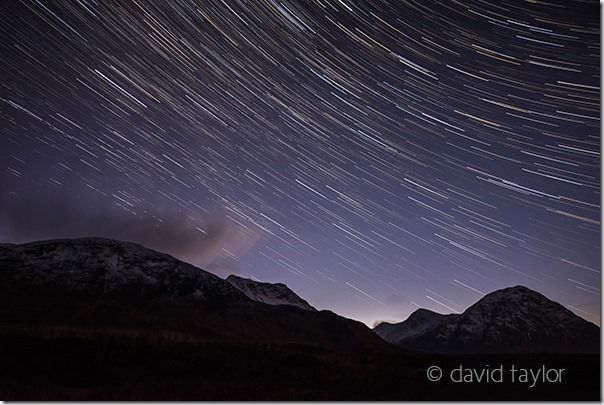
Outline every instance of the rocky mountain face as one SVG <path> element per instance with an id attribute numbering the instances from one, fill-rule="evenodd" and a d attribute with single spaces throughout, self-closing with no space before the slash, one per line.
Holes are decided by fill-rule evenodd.
<path id="1" fill-rule="evenodd" d="M 250 299 L 272 305 L 291 305 L 305 310 L 314 311 L 317 310 L 296 294 L 283 283 L 271 283 L 261 282 L 233 275 L 227 277 L 226 281 L 243 293 Z"/>
<path id="2" fill-rule="evenodd" d="M 21 245 L 0 245 L 0 288 L 9 295 L 21 291 L 34 291 L 39 289 L 42 295 L 51 291 L 60 291 L 64 294 L 88 296 L 92 299 L 120 299 L 130 301 L 142 300 L 187 301 L 209 304 L 231 304 L 246 301 L 245 297 L 235 288 L 225 283 L 219 277 L 176 259 L 168 255 L 156 252 L 133 243 L 97 238 L 85 238 L 70 240 L 55 240 L 29 243 Z M 36 299 L 34 295 L 28 299 Z"/>
<path id="3" fill-rule="evenodd" d="M 577 316 L 561 305 L 526 287 L 517 286 L 496 291 L 484 297 L 461 314 L 442 315 L 426 310 L 417 310 L 406 321 L 396 324 L 380 324 L 374 329 L 382 338 L 403 348 L 425 352 L 446 353 L 502 353 L 523 352 L 562 353 L 599 352 L 599 327 Z"/>
<path id="4" fill-rule="evenodd" d="M 458 316 L 455 314 L 444 315 L 426 309 L 420 308 L 414 312 L 403 322 L 394 324 L 386 322 L 382 322 L 374 328 L 374 331 L 385 340 L 392 343 L 396 343 L 402 340 L 417 336 L 441 324 Z"/>
<path id="5" fill-rule="evenodd" d="M 348 350 L 387 350 L 387 345 L 362 323 L 341 317 L 329 311 L 304 310 L 293 305 L 269 305 L 251 299 L 230 283 L 212 274 L 164 254 L 156 252 L 133 243 L 97 238 L 54 240 L 15 245 L 0 245 L 0 325 L 52 325 L 110 330 L 123 329 L 152 332 L 173 331 L 204 339 L 255 342 L 293 343 Z"/>

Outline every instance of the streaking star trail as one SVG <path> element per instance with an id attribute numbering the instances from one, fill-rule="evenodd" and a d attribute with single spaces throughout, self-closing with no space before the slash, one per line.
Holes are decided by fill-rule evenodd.
<path id="1" fill-rule="evenodd" d="M 325 308 L 372 325 L 375 320 L 401 320 L 419 306 L 444 313 L 461 311 L 489 291 L 520 284 L 539 291 L 595 323 L 600 319 L 600 5 L 592 0 L 504 1 L 243 1 L 32 1 L 0 4 L 0 122 L 0 239 L 5 242 L 94 235 L 132 240 L 180 257 L 224 277 L 231 273 L 286 284 L 317 308 Z"/>

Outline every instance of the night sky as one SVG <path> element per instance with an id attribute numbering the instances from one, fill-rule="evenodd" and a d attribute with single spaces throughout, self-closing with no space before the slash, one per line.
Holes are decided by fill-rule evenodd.
<path id="1" fill-rule="evenodd" d="M 134 241 L 177 256 L 223 277 L 233 273 L 263 281 L 284 282 L 313 305 L 371 324 L 378 320 L 402 320 L 419 306 L 444 313 L 459 312 L 492 290 L 522 284 L 562 303 L 578 315 L 600 323 L 600 9 L 596 1 L 357 1 L 347 0 L 108 1 L 34 2 L 4 1 L 0 7 L 0 241 L 15 242 L 61 237 L 102 236 Z"/>

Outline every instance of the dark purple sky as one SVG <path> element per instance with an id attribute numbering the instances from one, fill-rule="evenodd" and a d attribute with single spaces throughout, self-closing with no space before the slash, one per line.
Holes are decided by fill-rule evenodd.
<path id="1" fill-rule="evenodd" d="M 440 312 L 460 311 L 494 289 L 520 284 L 541 292 L 589 320 L 600 322 L 600 13 L 597 1 L 400 1 L 184 1 L 156 2 L 79 0 L 58 5 L 46 1 L 4 2 L 0 7 L 0 123 L 0 240 L 9 241 L 96 235 L 136 241 L 187 260 L 224 277 L 232 272 L 270 282 L 284 282 L 314 305 L 372 324 L 376 320 L 402 320 L 419 305 Z"/>

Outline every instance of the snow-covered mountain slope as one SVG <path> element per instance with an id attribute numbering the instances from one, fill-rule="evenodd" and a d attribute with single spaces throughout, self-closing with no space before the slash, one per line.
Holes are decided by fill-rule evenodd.
<path id="1" fill-rule="evenodd" d="M 457 314 L 444 315 L 426 309 L 420 308 L 414 312 L 403 322 L 393 324 L 387 322 L 383 322 L 377 325 L 374 330 L 377 334 L 385 340 L 391 343 L 397 343 L 403 339 L 410 338 L 421 334 L 433 328 L 458 316 Z"/>
<path id="2" fill-rule="evenodd" d="M 401 333 L 399 338 L 395 338 L 396 334 L 391 328 L 390 334 L 386 333 L 388 340 L 402 347 L 419 351 L 449 353 L 526 352 L 599 352 L 599 327 L 577 316 L 567 309 L 539 293 L 522 286 L 517 286 L 496 291 L 484 297 L 461 314 L 437 318 L 433 314 L 423 317 L 425 322 L 414 323 L 412 317 L 398 325 Z M 378 326 L 382 334 L 389 329 Z"/>
<path id="3" fill-rule="evenodd" d="M 315 311 L 317 310 L 310 305 L 303 299 L 296 294 L 284 284 L 280 283 L 271 283 L 261 282 L 233 275 L 227 277 L 226 281 L 246 295 L 250 299 L 272 305 L 292 305 L 306 310 Z"/>
<path id="4" fill-rule="evenodd" d="M 168 300 L 177 300 L 190 299 L 194 301 L 217 302 L 241 302 L 247 300 L 240 292 L 215 275 L 178 260 L 171 256 L 154 251 L 133 243 L 100 238 L 82 238 L 36 242 L 19 245 L 8 245 L 0 246 L 0 262 L 3 268 L 0 274 L 0 282 L 4 285 L 15 285 L 27 284 L 28 288 L 50 288 L 95 295 L 112 296 L 124 295 L 131 299 L 140 298 L 148 298 Z"/>
<path id="5" fill-rule="evenodd" d="M 300 344 L 342 350 L 391 350 L 384 342 L 362 323 L 341 317 L 329 311 L 316 311 L 304 310 L 292 305 L 268 305 L 251 299 L 228 282 L 210 273 L 166 255 L 132 243 L 99 238 L 43 241 L 18 245 L 0 245 L 0 326 L 19 325 L 38 328 L 42 325 L 100 330 L 134 330 L 138 333 L 176 332 L 204 340 L 288 344 Z"/>

